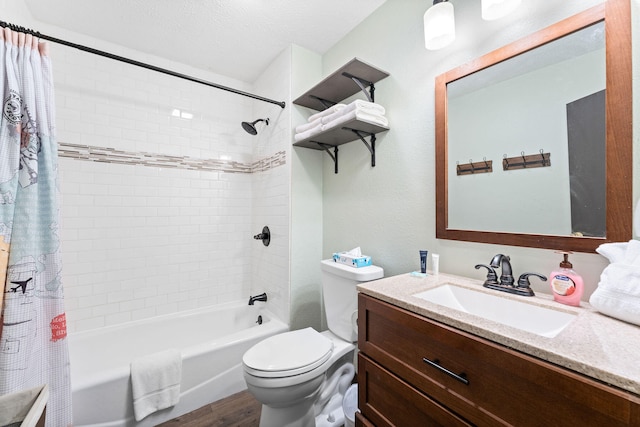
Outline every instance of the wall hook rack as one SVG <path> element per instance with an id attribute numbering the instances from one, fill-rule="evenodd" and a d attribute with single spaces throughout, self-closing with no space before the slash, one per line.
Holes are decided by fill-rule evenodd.
<path id="1" fill-rule="evenodd" d="M 538 154 L 526 155 L 522 151 L 520 156 L 509 157 L 505 154 L 502 162 L 503 170 L 508 171 L 506 170 L 526 169 L 542 167 L 551 167 L 550 157 L 550 153 L 544 153 L 541 148 Z"/>
<path id="2" fill-rule="evenodd" d="M 487 161 L 485 156 L 482 161 L 478 162 L 474 162 L 469 158 L 469 163 L 463 164 L 456 163 L 456 172 L 458 176 L 465 175 L 483 173 L 492 173 L 492 160 Z"/>

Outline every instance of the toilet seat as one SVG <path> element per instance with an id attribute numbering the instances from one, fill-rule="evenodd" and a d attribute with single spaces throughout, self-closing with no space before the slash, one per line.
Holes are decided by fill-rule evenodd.
<path id="1" fill-rule="evenodd" d="M 245 372 L 256 377 L 269 378 L 279 378 L 299 375 L 313 370 L 324 364 L 331 356 L 334 345 L 330 339 L 311 328 L 306 328 L 272 336 L 256 344 L 244 354 L 243 361 Z"/>

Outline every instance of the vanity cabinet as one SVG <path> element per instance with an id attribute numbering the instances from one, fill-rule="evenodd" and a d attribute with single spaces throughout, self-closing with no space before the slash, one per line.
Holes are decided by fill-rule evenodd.
<path id="1" fill-rule="evenodd" d="M 555 365 L 424 317 L 364 294 L 359 293 L 359 354 L 358 358 L 359 408 L 361 413 L 357 418 L 358 426 L 498 426 L 640 426 L 640 397 Z"/>
<path id="2" fill-rule="evenodd" d="M 375 83 L 389 76 L 390 74 L 355 58 L 350 61 L 293 101 L 294 104 L 321 111 L 361 91 L 363 92 L 368 101 L 374 102 Z M 337 126 L 294 143 L 294 146 L 326 151 L 334 161 L 336 174 L 338 170 L 338 146 L 360 139 L 371 153 L 371 166 L 375 167 L 375 148 L 376 134 L 390 130 L 386 126 L 360 119 L 356 117 Z M 333 153 L 329 150 L 333 147 Z M 369 137 L 369 142 L 365 139 Z"/>

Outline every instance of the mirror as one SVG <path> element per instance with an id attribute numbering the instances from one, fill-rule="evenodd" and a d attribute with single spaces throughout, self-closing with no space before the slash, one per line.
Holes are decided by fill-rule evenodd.
<path id="1" fill-rule="evenodd" d="M 632 233 L 632 150 L 630 14 L 628 0 L 609 0 L 604 4 L 587 10 L 439 76 L 436 80 L 436 238 L 588 252 L 593 251 L 603 242 L 630 240 Z"/>

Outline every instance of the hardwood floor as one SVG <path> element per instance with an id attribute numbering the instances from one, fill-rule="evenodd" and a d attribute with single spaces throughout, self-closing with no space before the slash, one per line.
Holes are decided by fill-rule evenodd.
<path id="1" fill-rule="evenodd" d="M 159 425 L 158 427 L 250 427 L 258 426 L 261 412 L 261 404 L 246 390 L 229 397 L 198 409 L 192 412 L 166 422 Z"/>

